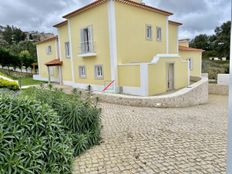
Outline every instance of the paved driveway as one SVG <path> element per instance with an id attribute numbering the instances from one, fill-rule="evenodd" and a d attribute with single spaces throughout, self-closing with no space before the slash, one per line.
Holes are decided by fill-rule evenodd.
<path id="1" fill-rule="evenodd" d="M 194 107 L 173 109 L 141 108 L 102 103 L 101 106 L 103 109 L 103 118 L 102 116 L 103 128 L 102 132 L 103 144 L 94 147 L 77 158 L 74 163 L 74 174 L 84 173 L 96 174 L 101 173 L 112 174 L 151 174 L 155 173 L 164 174 L 180 174 L 184 173 L 189 174 L 195 173 L 218 174 L 226 172 L 226 139 L 227 117 L 227 101 L 228 97 L 212 95 L 209 98 L 209 104 Z"/>

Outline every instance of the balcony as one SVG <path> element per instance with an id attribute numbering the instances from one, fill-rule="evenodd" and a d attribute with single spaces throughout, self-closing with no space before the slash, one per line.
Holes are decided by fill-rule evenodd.
<path id="1" fill-rule="evenodd" d="M 80 52 L 79 56 L 82 57 L 95 57 L 96 55 L 95 47 L 94 46 L 94 42 L 90 41 L 84 41 L 86 42 L 81 42 L 80 45 Z"/>

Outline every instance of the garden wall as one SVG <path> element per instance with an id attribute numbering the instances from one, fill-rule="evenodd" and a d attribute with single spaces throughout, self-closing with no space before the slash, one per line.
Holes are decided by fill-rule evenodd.
<path id="1" fill-rule="evenodd" d="M 209 94 L 225 95 L 227 95 L 229 94 L 229 89 L 228 85 L 224 85 L 214 84 L 209 84 Z"/>
<path id="2" fill-rule="evenodd" d="M 103 93 L 97 92 L 93 93 L 99 98 L 101 102 L 105 102 L 124 105 L 134 106 L 149 107 L 166 108 L 170 108 L 187 107 L 196 105 L 205 104 L 208 102 L 208 79 L 203 77 L 201 80 L 189 86 L 188 88 L 184 88 L 178 91 L 171 94 L 169 94 L 158 96 L 142 97 L 117 94 Z"/>

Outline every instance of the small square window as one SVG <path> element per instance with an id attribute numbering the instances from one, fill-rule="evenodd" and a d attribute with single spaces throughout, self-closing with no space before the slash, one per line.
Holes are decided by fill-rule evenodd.
<path id="1" fill-rule="evenodd" d="M 95 65 L 95 78 L 98 79 L 103 79 L 103 66 L 101 65 Z"/>
<path id="2" fill-rule="evenodd" d="M 152 40 L 152 26 L 150 25 L 146 25 L 146 39 L 148 40 Z"/>
<path id="3" fill-rule="evenodd" d="M 157 41 L 161 41 L 162 37 L 162 32 L 161 27 L 157 27 L 156 30 L 157 28 L 156 34 L 157 32 Z"/>
<path id="4" fill-rule="evenodd" d="M 70 43 L 69 42 L 65 42 L 65 52 L 66 58 L 70 58 Z"/>
<path id="5" fill-rule="evenodd" d="M 49 55 L 52 53 L 52 47 L 50 46 L 48 46 L 46 50 L 48 56 Z"/>
<path id="6" fill-rule="evenodd" d="M 79 66 L 79 74 L 80 78 L 86 78 L 86 70 L 85 66 Z"/>

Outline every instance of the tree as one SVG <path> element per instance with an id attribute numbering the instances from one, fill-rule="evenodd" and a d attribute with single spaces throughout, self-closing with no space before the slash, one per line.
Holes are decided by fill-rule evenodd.
<path id="1" fill-rule="evenodd" d="M 230 33 L 231 21 L 227 21 L 229 22 L 223 23 L 220 27 L 216 27 L 214 35 L 208 36 L 205 34 L 201 34 L 197 36 L 191 41 L 190 46 L 195 48 L 199 48 L 205 50 L 204 54 L 203 52 L 203 57 L 206 58 L 213 56 L 218 57 L 225 57 L 229 58 L 230 42 Z"/>
<path id="2" fill-rule="evenodd" d="M 21 60 L 21 67 L 24 66 L 25 66 L 26 70 L 30 67 L 32 67 L 32 63 L 34 63 L 34 61 L 32 57 L 31 56 L 31 55 L 28 50 L 24 50 L 20 52 L 19 56 Z"/>
<path id="3" fill-rule="evenodd" d="M 208 50 L 210 49 L 210 45 L 209 38 L 206 34 L 201 34 L 197 36 L 190 42 L 190 46 L 196 48 L 200 48 L 204 50 Z"/>
<path id="4" fill-rule="evenodd" d="M 7 25 L 1 32 L 2 32 L 3 39 L 9 44 L 16 43 L 20 43 L 18 42 L 22 41 L 26 39 L 26 34 L 20 29 L 16 27 Z"/>

